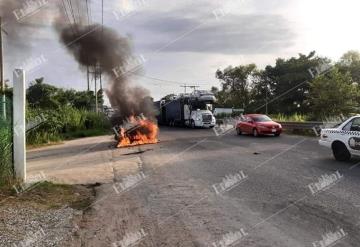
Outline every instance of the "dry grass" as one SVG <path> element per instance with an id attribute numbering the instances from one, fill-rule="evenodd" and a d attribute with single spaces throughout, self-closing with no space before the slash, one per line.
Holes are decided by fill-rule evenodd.
<path id="1" fill-rule="evenodd" d="M 6 203 L 9 206 L 16 204 L 25 204 L 32 207 L 45 209 L 60 208 L 64 206 L 68 206 L 75 209 L 80 210 L 86 209 L 91 204 L 94 199 L 94 192 L 92 186 L 72 185 L 55 184 L 48 182 L 41 182 L 34 185 L 23 192 L 17 193 L 13 186 L 3 186 L 0 190 L 0 204 Z"/>

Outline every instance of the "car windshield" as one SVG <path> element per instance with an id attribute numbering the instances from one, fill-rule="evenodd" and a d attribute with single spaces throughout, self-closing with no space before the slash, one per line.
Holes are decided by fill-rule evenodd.
<path id="1" fill-rule="evenodd" d="M 262 116 L 255 116 L 251 118 L 256 122 L 267 122 L 272 121 L 269 117 L 265 115 L 260 115 Z"/>

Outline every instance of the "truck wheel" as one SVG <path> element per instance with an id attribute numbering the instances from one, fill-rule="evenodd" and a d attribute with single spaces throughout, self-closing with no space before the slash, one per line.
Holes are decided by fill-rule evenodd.
<path id="1" fill-rule="evenodd" d="M 340 142 L 336 142 L 332 145 L 332 149 L 333 153 L 335 159 L 339 161 L 346 161 L 350 160 L 351 156 L 350 152 L 348 150 L 344 144 Z"/>
<path id="2" fill-rule="evenodd" d="M 241 135 L 242 133 L 242 131 L 238 128 L 236 128 L 237 135 Z"/>
<path id="3" fill-rule="evenodd" d="M 259 134 L 256 128 L 254 128 L 253 131 L 253 135 L 254 137 L 258 137 L 259 135 Z"/>

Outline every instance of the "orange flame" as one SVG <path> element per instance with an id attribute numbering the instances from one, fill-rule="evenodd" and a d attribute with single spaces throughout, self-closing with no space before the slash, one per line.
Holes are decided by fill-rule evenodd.
<path id="1" fill-rule="evenodd" d="M 136 120 L 133 117 L 129 120 L 133 123 L 135 123 L 135 126 L 133 130 L 127 131 L 123 128 L 120 128 L 120 134 L 119 141 L 117 146 L 118 148 L 122 147 L 126 147 L 138 145 L 149 144 L 154 144 L 158 142 L 158 125 L 153 122 L 147 119 Z"/>

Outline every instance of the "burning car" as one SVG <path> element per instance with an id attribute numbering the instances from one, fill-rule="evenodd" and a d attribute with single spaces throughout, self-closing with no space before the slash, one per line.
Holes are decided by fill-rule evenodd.
<path id="1" fill-rule="evenodd" d="M 145 117 L 142 115 L 139 117 L 131 117 L 125 120 L 122 125 L 114 127 L 115 134 L 115 138 L 116 138 L 118 142 L 117 147 L 119 148 L 147 144 L 153 144 L 158 143 L 158 127 L 156 123 Z"/>

